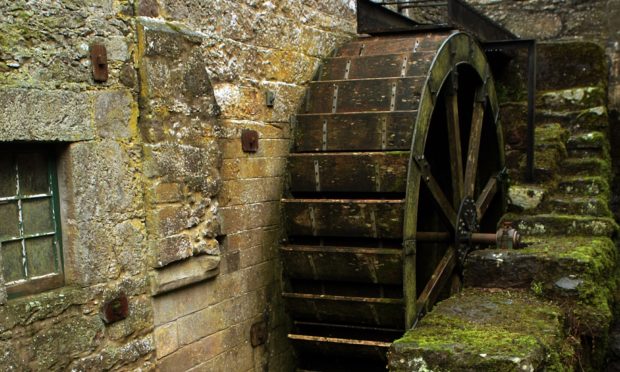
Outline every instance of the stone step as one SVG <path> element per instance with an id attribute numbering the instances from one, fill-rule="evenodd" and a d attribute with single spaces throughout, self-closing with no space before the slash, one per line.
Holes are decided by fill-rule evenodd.
<path id="1" fill-rule="evenodd" d="M 597 149 L 596 150 L 603 149 L 609 147 L 609 140 L 606 135 L 602 132 L 598 131 L 588 131 L 590 132 L 575 134 L 570 136 L 566 142 L 567 149 L 572 150 Z"/>
<path id="2" fill-rule="evenodd" d="M 557 188 L 558 192 L 571 195 L 584 196 L 595 196 L 603 194 L 609 194 L 610 189 L 608 180 L 604 177 L 598 176 L 591 176 L 587 177 L 581 176 L 575 177 L 568 177 L 559 181 Z"/>
<path id="3" fill-rule="evenodd" d="M 606 92 L 603 86 L 590 86 L 586 87 L 578 87 L 566 89 L 542 91 L 537 94 L 536 107 L 541 110 L 564 111 L 574 111 L 579 109 L 583 110 L 606 105 Z"/>
<path id="4" fill-rule="evenodd" d="M 601 176 L 605 179 L 609 179 L 611 172 L 611 166 L 610 162 L 605 160 L 594 157 L 582 157 L 578 158 L 568 158 L 564 160 L 560 169 L 561 173 L 568 176 Z"/>
<path id="5" fill-rule="evenodd" d="M 534 176 L 537 181 L 540 182 L 548 181 L 553 179 L 557 176 L 558 170 L 561 164 L 567 156 L 567 152 L 563 145 L 561 146 L 549 146 L 541 148 L 537 145 L 534 154 Z M 525 155 L 522 155 L 521 160 L 522 160 L 519 166 L 521 169 L 525 169 Z"/>
<path id="6" fill-rule="evenodd" d="M 614 275 L 615 255 L 615 247 L 613 241 L 606 237 L 577 236 L 573 237 L 544 237 L 528 237 L 523 240 L 528 245 L 523 249 L 508 250 L 488 249 L 473 251 L 468 255 L 464 270 L 464 285 L 469 287 L 514 288 L 530 289 L 540 295 L 553 299 L 572 297 L 584 303 L 596 303 L 606 290 L 609 295 L 614 284 L 610 281 Z M 600 291 L 595 290 L 599 286 Z"/>
<path id="7" fill-rule="evenodd" d="M 609 119 L 607 110 L 605 106 L 599 106 L 583 109 L 563 110 L 559 111 L 547 108 L 536 107 L 536 124 L 551 123 L 560 123 L 563 127 L 572 132 L 592 130 L 606 130 L 609 126 Z"/>
<path id="8" fill-rule="evenodd" d="M 528 215 L 508 214 L 503 217 L 503 221 L 512 221 L 523 237 L 531 235 L 539 236 L 543 235 L 572 236 L 586 235 L 595 236 L 610 236 L 617 231 L 618 226 L 612 218 L 606 217 L 586 217 L 578 215 L 546 214 Z"/>
<path id="9" fill-rule="evenodd" d="M 561 308 L 524 291 L 505 290 L 466 289 L 461 293 L 441 302 L 428 314 L 422 319 L 417 327 L 406 332 L 404 336 L 392 344 L 388 358 L 388 367 L 390 371 L 517 371 L 573 370 L 572 356 L 574 352 L 563 330 L 564 318 Z"/>
<path id="10" fill-rule="evenodd" d="M 540 211 L 552 213 L 571 214 L 587 216 L 606 217 L 611 217 L 612 215 L 608 205 L 608 201 L 606 197 L 600 196 L 585 197 L 561 195 L 552 195 L 545 200 Z"/>
<path id="11" fill-rule="evenodd" d="M 615 266 L 616 254 L 614 242 L 606 237 L 577 236 L 573 237 L 528 237 L 523 240 L 530 245 L 523 249 L 511 250 L 488 249 L 471 252 L 467 258 L 464 270 L 464 285 L 468 287 L 501 288 L 507 289 L 514 288 L 530 289 L 535 295 L 559 302 L 570 316 L 574 332 L 597 337 L 606 334 L 611 322 L 612 314 L 610 305 L 613 301 L 615 285 Z"/>

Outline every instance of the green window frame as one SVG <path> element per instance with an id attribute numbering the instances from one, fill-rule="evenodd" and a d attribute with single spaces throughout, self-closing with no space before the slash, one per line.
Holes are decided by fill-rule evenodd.
<path id="1" fill-rule="evenodd" d="M 55 155 L 52 148 L 45 146 L 29 146 L 6 145 L 0 151 L 0 255 L 2 255 L 2 271 L 6 289 L 9 298 L 35 293 L 64 285 L 61 229 Z"/>

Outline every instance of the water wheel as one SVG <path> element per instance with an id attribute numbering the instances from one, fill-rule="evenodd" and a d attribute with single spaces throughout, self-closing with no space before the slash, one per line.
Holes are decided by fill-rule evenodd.
<path id="1" fill-rule="evenodd" d="M 346 44 L 325 62 L 307 91 L 305 103 L 296 117 L 293 148 L 288 160 L 289 186 L 283 202 L 288 239 L 281 249 L 285 280 L 284 298 L 293 324 L 289 338 L 295 346 L 301 370 L 385 370 L 385 354 L 391 342 L 397 338 L 439 299 L 459 289 L 459 267 L 471 245 L 471 234 L 478 231 L 494 233 L 504 208 L 504 189 L 497 176 L 504 167 L 503 145 L 494 85 L 484 53 L 474 38 L 464 32 L 434 33 L 359 38 Z"/>

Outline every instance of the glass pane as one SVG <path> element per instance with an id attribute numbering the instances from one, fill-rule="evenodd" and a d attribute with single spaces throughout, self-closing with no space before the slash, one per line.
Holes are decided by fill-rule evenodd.
<path id="1" fill-rule="evenodd" d="M 37 153 L 26 153 L 18 155 L 19 182 L 21 195 L 25 195 L 44 194 L 49 193 L 48 178 L 48 160 L 43 154 Z"/>
<path id="2" fill-rule="evenodd" d="M 54 231 L 54 227 L 52 222 L 51 205 L 50 206 L 51 198 L 42 198 L 44 199 L 26 200 L 22 200 L 23 221 L 24 227 L 24 234 L 27 235 L 41 233 L 48 233 Z"/>
<path id="3" fill-rule="evenodd" d="M 15 241 L 17 242 L 2 243 L 2 257 L 4 273 L 4 280 L 8 282 L 26 278 L 24 276 L 22 253 L 22 241 Z"/>
<path id="4" fill-rule="evenodd" d="M 6 239 L 20 236 L 19 231 L 18 216 L 18 212 L 17 201 L 9 202 L 5 204 L 0 203 L 0 241 L 6 240 Z"/>
<path id="5" fill-rule="evenodd" d="M 54 237 L 40 237 L 42 238 L 28 239 L 25 241 L 26 245 L 26 253 L 28 269 L 28 276 L 31 277 L 39 276 L 50 273 L 55 272 L 56 270 L 54 251 Z"/>
<path id="6" fill-rule="evenodd" d="M 15 164 L 11 155 L 4 153 L 0 153 L 0 197 L 15 196 L 16 194 L 16 189 Z"/>

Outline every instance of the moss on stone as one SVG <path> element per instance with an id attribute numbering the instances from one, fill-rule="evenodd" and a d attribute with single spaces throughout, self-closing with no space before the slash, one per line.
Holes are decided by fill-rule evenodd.
<path id="1" fill-rule="evenodd" d="M 396 370 L 406 370 L 407 362 L 422 359 L 430 370 L 498 371 L 537 370 L 542 369 L 562 371 L 570 368 L 573 360 L 566 355 L 572 355 L 572 349 L 566 342 L 563 332 L 563 321 L 561 309 L 522 291 L 487 291 L 479 289 L 468 289 L 462 293 L 437 305 L 435 309 L 425 317 L 417 328 L 408 332 L 400 339 L 395 342 L 391 352 L 390 367 Z"/>

